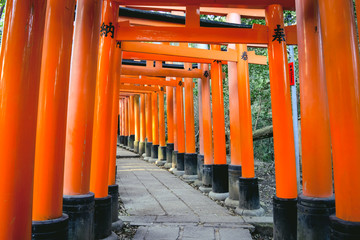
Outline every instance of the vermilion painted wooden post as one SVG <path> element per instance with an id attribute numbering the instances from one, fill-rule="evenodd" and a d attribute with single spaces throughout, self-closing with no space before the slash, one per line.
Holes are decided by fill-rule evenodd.
<path id="1" fill-rule="evenodd" d="M 114 84 L 112 96 L 112 106 L 110 138 L 110 152 L 109 165 L 108 188 L 108 193 L 112 198 L 111 209 L 111 213 L 112 225 L 116 225 L 115 222 L 119 221 L 119 224 L 123 224 L 121 220 L 119 220 L 118 214 L 119 210 L 118 197 L 119 195 L 118 186 L 116 183 L 116 174 L 117 168 L 116 164 L 117 146 L 117 125 L 119 109 L 119 96 L 121 71 L 122 59 L 121 42 L 116 42 L 116 48 L 114 51 L 114 58 L 112 63 L 115 67 L 113 69 L 113 80 Z"/>
<path id="2" fill-rule="evenodd" d="M 359 53 L 353 9 L 353 2 L 342 0 L 327 1 L 319 0 L 319 9 L 321 21 L 321 28 L 325 70 L 329 110 L 334 179 L 335 196 L 336 216 L 331 216 L 332 233 L 331 239 L 356 239 L 360 238 L 360 177 L 359 173 L 360 169 L 360 100 L 360 88 Z"/>
<path id="3" fill-rule="evenodd" d="M 135 128 L 135 134 L 134 145 L 134 149 L 135 153 L 139 153 L 140 134 L 141 132 L 140 115 L 140 97 L 139 95 L 135 95 L 134 98 L 134 110 Z"/>
<path id="4" fill-rule="evenodd" d="M 274 201 L 274 239 L 296 239 L 296 231 L 297 211 L 296 207 L 297 199 L 297 193 L 296 170 L 294 141 L 292 120 L 291 97 L 289 76 L 286 45 L 286 37 L 284 32 L 283 13 L 283 8 L 279 5 L 270 5 L 266 10 L 266 22 L 269 29 L 268 36 L 269 67 L 272 108 L 275 164 L 276 194 Z"/>
<path id="5" fill-rule="evenodd" d="M 325 77 L 323 57 L 321 42 L 320 21 L 318 10 L 318 1 L 301 0 L 296 2 L 298 32 L 299 70 L 301 110 L 302 168 L 303 191 L 298 200 L 298 238 L 319 238 L 330 239 L 330 224 L 329 215 L 335 213 L 335 205 L 332 186 L 332 168 L 330 128 L 326 81 Z M 316 221 L 318 224 L 311 224 Z"/>
<path id="6" fill-rule="evenodd" d="M 100 35 L 99 33 L 101 17 L 102 1 L 88 0 L 78 0 L 76 6 L 77 12 L 75 22 L 70 78 L 67 119 L 65 157 L 64 190 L 63 211 L 66 213 L 71 212 L 69 219 L 69 238 L 85 239 L 89 239 L 93 237 L 93 224 L 94 212 L 92 207 L 94 203 L 94 194 L 90 192 L 90 172 L 93 126 L 94 108 L 96 81 L 96 68 L 98 59 L 99 39 Z M 74 206 L 83 206 L 78 208 Z M 77 209 L 80 211 L 73 211 Z"/>
<path id="7" fill-rule="evenodd" d="M 66 124 L 68 94 L 72 39 L 73 31 L 73 21 L 75 6 L 75 1 L 64 1 L 48 0 L 47 6 L 42 59 L 37 124 L 34 177 L 33 208 L 32 218 L 33 222 L 32 229 L 32 238 L 35 239 L 45 238 L 50 239 L 61 238 L 66 239 L 68 230 L 68 216 L 62 213 L 63 197 L 64 164 L 65 148 Z M 56 231 L 48 230 L 54 227 Z"/>
<path id="8" fill-rule="evenodd" d="M 177 137 L 177 147 L 178 151 L 176 157 L 176 167 L 177 171 L 174 171 L 175 174 L 182 175 L 184 174 L 184 166 L 185 144 L 185 139 L 184 118 L 184 110 L 183 91 L 183 87 L 177 85 L 176 90 L 176 119 L 177 117 L 176 123 L 177 129 L 176 133 Z M 182 79 L 177 77 L 177 81 L 182 81 Z"/>
<path id="9" fill-rule="evenodd" d="M 2 192 L 0 202 L 0 239 L 31 239 L 31 217 L 33 173 L 34 165 L 37 114 L 43 40 L 46 5 L 47 1 L 35 0 L 16 1 L 8 0 L 5 15 L 5 19 L 0 58 L 1 73 L 0 84 L 0 130 L 1 134 L 0 141 L 0 186 Z"/>
<path id="10" fill-rule="evenodd" d="M 148 160 L 151 162 L 156 162 L 158 159 L 159 138 L 159 117 L 158 112 L 159 114 L 158 103 L 158 94 L 157 92 L 153 92 L 152 94 L 151 92 L 151 108 L 152 112 L 151 116 L 152 128 L 152 138 L 153 140 L 151 150 L 151 159 Z"/>
<path id="11" fill-rule="evenodd" d="M 209 74 L 201 79 L 202 99 L 202 111 L 203 117 L 202 115 L 203 127 L 203 138 L 207 140 L 204 143 L 204 161 L 202 181 L 202 185 L 199 189 L 202 191 L 207 192 L 211 191 L 212 187 L 212 177 L 213 155 L 213 141 L 212 126 L 211 103 L 210 87 L 209 68 L 209 64 L 201 64 L 201 69 Z"/>
<path id="12" fill-rule="evenodd" d="M 233 207 L 239 207 L 239 177 L 241 177 L 242 170 L 241 168 L 242 162 L 241 151 L 246 151 L 246 149 L 241 146 L 240 116 L 239 87 L 238 75 L 237 62 L 228 62 L 228 76 L 229 82 L 228 86 L 229 92 L 229 103 L 230 133 L 230 147 L 231 163 L 229 166 L 229 197 L 225 201 L 225 205 Z M 231 13 L 227 15 L 227 22 L 241 24 L 241 18 L 239 14 L 235 13 Z M 236 44 L 229 44 L 227 49 L 232 49 L 233 52 L 236 48 Z"/>
<path id="13" fill-rule="evenodd" d="M 239 207 L 236 211 L 244 215 L 255 215 L 259 216 L 264 214 L 264 210 L 261 208 L 260 203 L 259 195 L 258 180 L 255 176 L 253 143 L 252 122 L 251 110 L 250 87 L 247 51 L 247 46 L 242 44 L 236 46 L 237 56 L 238 56 L 237 67 L 237 76 L 239 96 L 240 127 L 240 136 L 242 167 L 242 175 L 239 179 Z"/>
<path id="14" fill-rule="evenodd" d="M 114 38 L 116 35 L 116 27 L 113 26 L 117 21 L 117 16 L 119 8 L 118 4 L 109 0 L 103 0 L 102 22 L 99 34 L 100 34 L 99 57 L 95 101 L 94 123 L 93 134 L 93 140 L 91 164 L 90 190 L 95 193 L 95 239 L 105 238 L 111 235 L 111 196 L 108 195 L 108 180 L 109 168 L 111 129 L 111 122 L 113 98 L 114 76 L 113 72 L 118 66 L 119 62 L 115 61 L 116 42 Z"/>
<path id="15" fill-rule="evenodd" d="M 222 68 L 221 61 L 214 61 L 211 65 L 211 87 L 212 91 L 213 123 L 214 145 L 214 160 L 212 178 L 212 190 L 209 194 L 209 196 L 215 199 L 220 200 L 225 200 L 228 196 L 228 167 L 226 159 L 225 131 L 224 103 L 223 98 Z M 220 45 L 213 45 L 210 47 L 214 50 L 220 50 Z"/>
<path id="16" fill-rule="evenodd" d="M 166 152 L 167 148 L 166 144 L 165 127 L 165 114 L 164 110 L 165 106 L 164 97 L 164 91 L 159 91 L 158 95 L 159 99 L 159 142 L 158 159 L 156 162 L 157 165 L 160 166 L 164 165 L 166 162 Z"/>
<path id="17" fill-rule="evenodd" d="M 174 130 L 175 132 L 174 123 L 174 92 L 173 87 L 166 87 L 166 94 L 167 124 L 167 142 L 166 159 L 165 168 L 171 168 L 172 166 L 172 157 L 174 149 Z"/>
<path id="18" fill-rule="evenodd" d="M 145 101 L 146 107 L 145 111 L 146 117 L 146 136 L 145 157 L 148 159 L 150 159 L 151 155 L 151 151 L 153 138 L 152 133 L 152 112 L 151 97 L 151 93 L 146 93 Z"/>
<path id="19" fill-rule="evenodd" d="M 129 147 L 130 149 L 134 149 L 135 133 L 135 126 L 134 109 L 134 96 L 130 96 L 129 99 L 129 125 L 130 130 L 129 137 Z"/>
<path id="20" fill-rule="evenodd" d="M 172 154 L 172 164 L 170 170 L 172 172 L 176 170 L 177 166 L 177 162 L 178 146 L 178 138 L 177 134 L 178 130 L 177 121 L 177 88 L 174 88 L 173 91 L 173 120 L 174 146 L 174 150 Z"/>
<path id="21" fill-rule="evenodd" d="M 143 155 L 145 153 L 146 137 L 146 129 L 147 131 L 146 125 L 146 121 L 145 104 L 146 106 L 145 99 L 145 94 L 141 94 L 140 97 L 140 136 L 139 151 L 139 155 Z"/>
<path id="22" fill-rule="evenodd" d="M 195 130 L 194 109 L 193 82 L 193 78 L 184 78 L 185 87 L 184 85 L 185 91 L 185 106 L 186 136 L 186 146 L 184 158 L 184 170 L 185 172 L 183 178 L 187 181 L 195 181 L 197 178 L 197 158 L 195 142 Z M 183 67 L 187 70 L 192 69 L 192 64 L 186 62 Z"/>
<path id="23" fill-rule="evenodd" d="M 128 147 L 129 139 L 129 99 L 130 98 L 126 97 L 124 99 L 124 146 L 127 147 Z"/>

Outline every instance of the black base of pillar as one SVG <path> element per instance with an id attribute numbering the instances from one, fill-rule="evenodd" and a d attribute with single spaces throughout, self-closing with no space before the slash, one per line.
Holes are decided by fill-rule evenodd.
<path id="1" fill-rule="evenodd" d="M 285 199 L 274 196 L 273 201 L 273 240 L 297 240 L 297 199 Z"/>
<path id="2" fill-rule="evenodd" d="M 167 146 L 160 146 L 158 149 L 158 157 L 159 161 L 166 161 L 167 159 Z"/>
<path id="3" fill-rule="evenodd" d="M 102 239 L 107 237 L 111 235 L 112 217 L 112 196 L 108 196 L 104 198 L 95 198 L 95 208 L 94 221 L 95 235 L 95 239 Z"/>
<path id="4" fill-rule="evenodd" d="M 197 157 L 197 170 L 198 180 L 201 181 L 202 179 L 203 171 L 204 159 L 204 155 L 198 154 Z"/>
<path id="5" fill-rule="evenodd" d="M 129 147 L 129 136 L 125 136 L 124 142 L 124 146 L 127 147 Z"/>
<path id="6" fill-rule="evenodd" d="M 135 153 L 139 153 L 139 141 L 134 141 L 134 151 Z"/>
<path id="7" fill-rule="evenodd" d="M 256 178 L 245 178 L 239 177 L 239 186 L 238 184 L 239 192 L 239 208 L 249 210 L 253 210 L 260 209 L 260 201 L 259 196 L 258 179 Z"/>
<path id="8" fill-rule="evenodd" d="M 345 221 L 336 217 L 335 215 L 331 215 L 330 217 L 331 233 L 331 239 L 334 240 L 356 240 L 360 239 L 360 222 L 355 222 Z"/>
<path id="9" fill-rule="evenodd" d="M 119 196 L 118 185 L 116 184 L 114 185 L 109 185 L 108 188 L 108 193 L 111 197 L 112 198 L 111 209 L 111 216 L 112 222 L 115 222 L 119 220 L 118 215 L 119 204 L 118 200 Z"/>
<path id="10" fill-rule="evenodd" d="M 178 171 L 184 171 L 184 157 L 185 153 L 181 153 L 177 152 L 176 157 L 176 167 Z"/>
<path id="11" fill-rule="evenodd" d="M 192 154 L 186 153 L 184 156 L 184 167 L 185 175 L 197 175 L 197 154 Z"/>
<path id="12" fill-rule="evenodd" d="M 121 144 L 121 136 L 119 135 L 117 135 L 117 143 L 120 144 Z"/>
<path id="13" fill-rule="evenodd" d="M 151 150 L 151 158 L 158 159 L 158 157 L 159 145 L 152 145 Z"/>
<path id="14" fill-rule="evenodd" d="M 151 157 L 152 142 L 146 142 L 145 153 L 146 153 L 146 157 Z"/>
<path id="15" fill-rule="evenodd" d="M 124 145 L 124 138 L 126 137 L 122 135 L 118 138 L 120 138 L 120 145 Z"/>
<path id="16" fill-rule="evenodd" d="M 174 150 L 174 145 L 173 143 L 169 143 L 167 144 L 166 153 L 166 157 L 167 163 L 170 163 L 168 164 L 172 163 L 172 154 Z"/>
<path id="17" fill-rule="evenodd" d="M 239 200 L 239 177 L 243 176 L 242 175 L 242 166 L 236 165 L 229 165 L 228 168 L 229 189 L 229 199 L 234 200 Z"/>
<path id="18" fill-rule="evenodd" d="M 32 224 L 32 239 L 35 240 L 67 240 L 68 238 L 68 216 L 65 214 L 63 214 L 62 217 L 56 219 L 41 221 L 33 221 Z"/>
<path id="19" fill-rule="evenodd" d="M 94 194 L 90 192 L 90 193 L 82 195 L 63 195 L 63 212 L 69 216 L 68 233 L 69 239 L 93 239 L 94 235 L 94 207 L 95 205 Z"/>
<path id="20" fill-rule="evenodd" d="M 139 151 L 138 152 L 140 156 L 144 154 L 146 151 L 146 143 L 144 142 L 139 142 Z"/>
<path id="21" fill-rule="evenodd" d="M 330 198 L 314 198 L 305 196 L 301 194 L 298 198 L 297 209 L 297 239 L 330 239 L 330 220 L 329 216 L 335 213 L 335 201 L 334 196 Z"/>
<path id="22" fill-rule="evenodd" d="M 134 149 L 134 147 L 135 135 L 130 135 L 129 138 L 129 142 L 128 147 L 129 145 L 130 149 Z"/>
<path id="23" fill-rule="evenodd" d="M 175 149 L 172 153 L 172 168 L 177 168 L 177 157 L 178 151 L 175 151 Z"/>
<path id="24" fill-rule="evenodd" d="M 203 173 L 202 180 L 203 186 L 207 187 L 211 187 L 212 185 L 213 166 L 212 164 L 210 165 L 208 165 L 204 164 L 203 167 Z"/>
<path id="25" fill-rule="evenodd" d="M 212 183 L 212 192 L 217 193 L 225 193 L 229 191 L 228 172 L 228 165 L 226 164 L 222 165 L 218 165 L 214 164 L 213 166 Z"/>

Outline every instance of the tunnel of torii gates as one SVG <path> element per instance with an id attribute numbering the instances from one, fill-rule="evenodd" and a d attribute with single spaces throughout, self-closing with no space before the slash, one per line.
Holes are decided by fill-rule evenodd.
<path id="1" fill-rule="evenodd" d="M 7 0 L 1 52 L 0 109 L 0 239 L 111 239 L 111 229 L 118 223 L 117 208 L 118 187 L 115 182 L 117 136 L 119 115 L 120 143 L 141 154 L 145 153 L 145 158 L 167 168 L 189 180 L 200 179 L 204 191 L 208 190 L 214 199 L 224 199 L 242 215 L 261 215 L 258 185 L 254 170 L 254 163 L 248 64 L 269 64 L 275 160 L 276 195 L 273 200 L 274 239 L 360 239 L 360 106 L 359 55 L 352 1 L 344 0 L 171 0 L 116 0 L 63 0 Z M 289 75 L 286 45 L 297 45 L 299 50 L 303 193 L 297 191 L 293 125 L 292 120 Z M 229 64 L 231 165 L 226 162 L 222 64 Z M 196 153 L 194 125 L 193 79 L 197 79 L 199 88 L 200 150 Z M 297 11 L 297 26 L 284 26 L 283 9 Z M 200 14 L 227 16 L 227 24 L 200 20 Z M 266 25 L 245 25 L 240 23 L 240 16 L 247 18 L 265 18 Z M 247 50 L 247 46 L 268 48 L 268 58 Z M 147 10 L 169 12 L 173 15 L 152 14 Z M 221 51 L 220 45 L 228 45 L 227 51 Z M 198 44 L 196 48 L 190 48 L 188 43 Z M 167 116 L 167 127 L 164 119 L 165 105 Z M 332 176 L 332 168 L 334 173 L 334 191 Z"/>

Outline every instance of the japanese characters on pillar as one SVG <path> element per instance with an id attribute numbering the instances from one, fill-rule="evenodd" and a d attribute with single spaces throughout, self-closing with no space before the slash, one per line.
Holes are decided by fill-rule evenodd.
<path id="1" fill-rule="evenodd" d="M 276 191 L 276 196 L 280 198 L 297 198 L 296 169 L 292 119 L 291 102 L 291 97 L 289 77 L 285 36 L 283 21 L 283 8 L 279 5 L 270 5 L 266 10 L 266 22 L 269 29 L 269 42 L 268 46 L 269 56 L 269 64 L 270 82 L 273 118 L 274 145 L 275 165 Z"/>
<path id="2" fill-rule="evenodd" d="M 95 193 L 95 198 L 103 198 L 108 196 L 108 181 L 109 167 L 110 151 L 111 129 L 111 123 L 113 99 L 114 77 L 113 72 L 117 66 L 116 67 L 115 56 L 116 42 L 114 38 L 115 36 L 115 29 L 114 24 L 117 20 L 118 9 L 119 5 L 111 0 L 104 0 L 103 2 L 102 23 L 100 29 L 100 39 L 99 58 L 97 72 L 97 80 L 96 87 L 93 138 L 91 169 L 90 190 Z"/>

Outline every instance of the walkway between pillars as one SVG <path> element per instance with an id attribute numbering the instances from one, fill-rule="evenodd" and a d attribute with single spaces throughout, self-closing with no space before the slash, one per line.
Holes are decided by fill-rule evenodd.
<path id="1" fill-rule="evenodd" d="M 120 197 L 125 206 L 130 216 L 121 216 L 122 220 L 130 223 L 139 227 L 134 238 L 136 240 L 185 240 L 189 239 L 208 240 L 214 239 L 218 240 L 247 239 L 252 239 L 249 230 L 252 226 L 244 222 L 243 218 L 239 216 L 233 216 L 225 209 L 169 172 L 139 158 L 134 158 L 133 153 L 118 148 L 117 155 L 121 157 L 117 159 L 117 181 Z"/>

